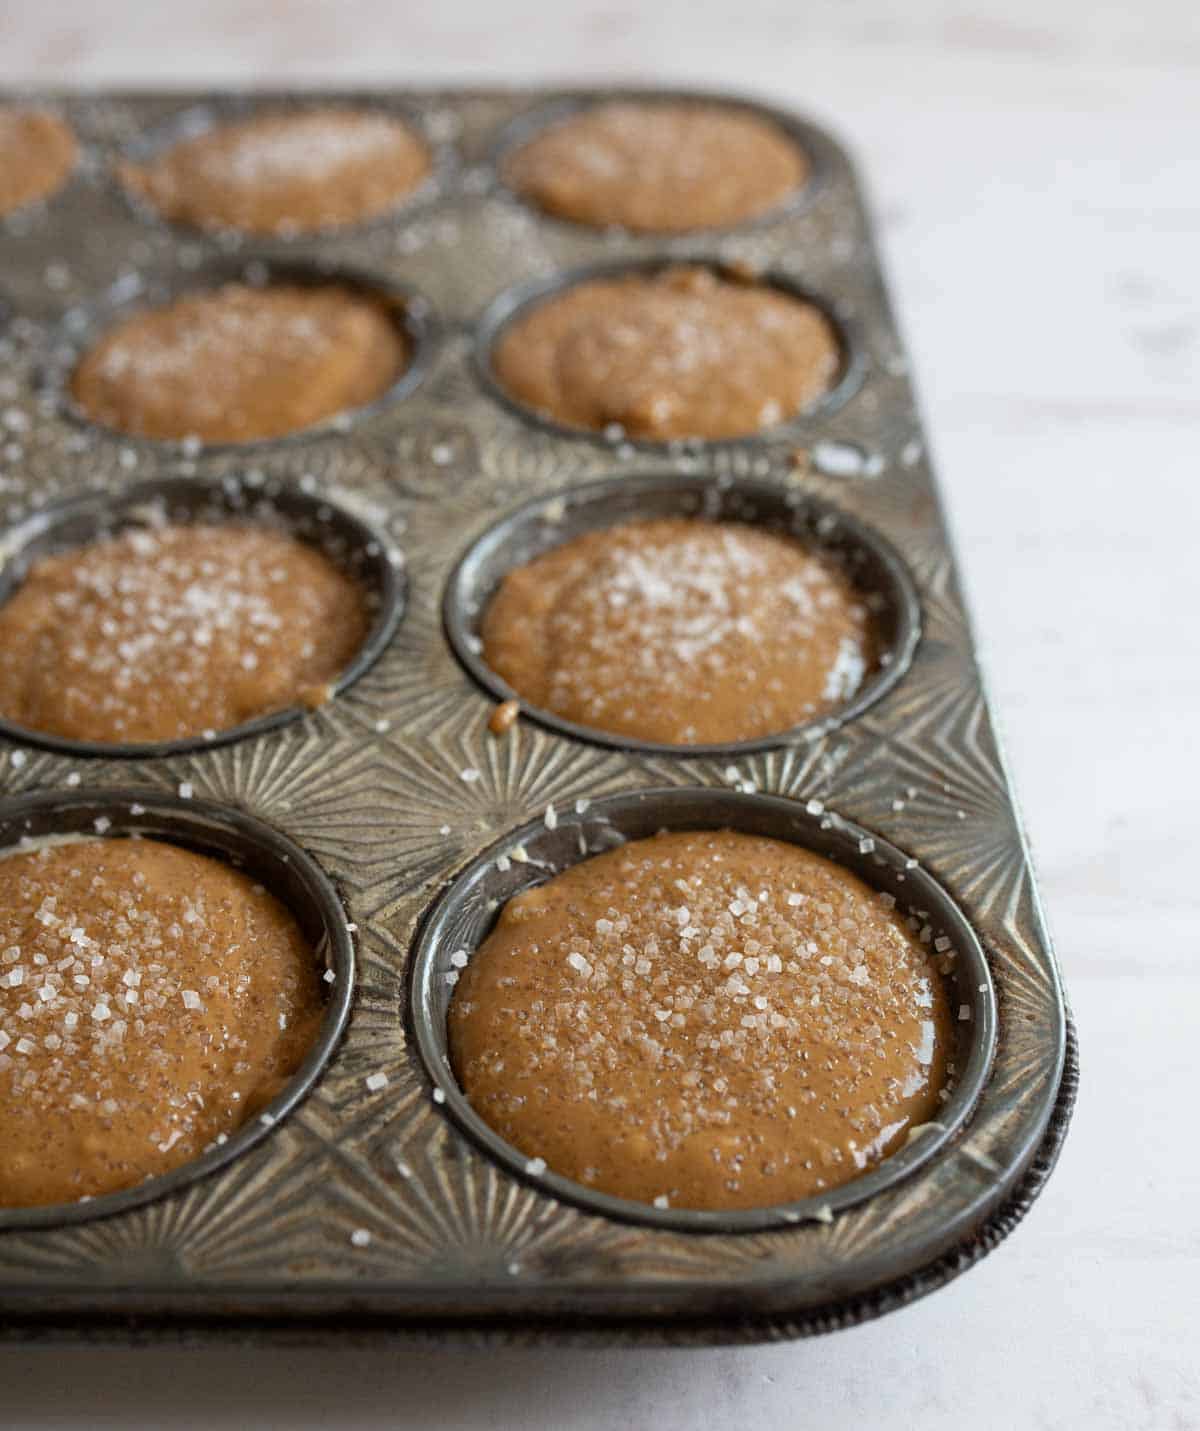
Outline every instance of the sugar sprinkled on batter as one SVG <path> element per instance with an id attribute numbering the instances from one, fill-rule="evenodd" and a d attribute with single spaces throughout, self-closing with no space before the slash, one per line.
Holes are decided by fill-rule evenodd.
<path id="1" fill-rule="evenodd" d="M 659 440 L 733 437 L 772 427 L 809 407 L 833 387 L 840 364 L 840 345 L 832 326 L 817 306 L 767 284 L 731 281 L 704 267 L 679 266 L 654 274 L 635 273 L 583 281 L 545 299 L 515 317 L 503 331 L 492 355 L 497 378 L 513 397 L 543 414 L 572 427 Z"/>
<path id="2" fill-rule="evenodd" d="M 19 1206 L 70 1200 L 123 1188 L 187 1161 L 255 1115 L 282 1087 L 309 1050 L 323 1011 L 313 954 L 291 915 L 264 889 L 215 860 L 159 842 L 108 838 L 55 844 L 30 852 L 0 854 L 0 1205 Z"/>
<path id="3" fill-rule="evenodd" d="M 373 296 L 338 284 L 257 286 L 232 283 L 184 296 L 163 307 L 148 309 L 116 323 L 82 359 L 71 378 L 71 393 L 89 418 L 120 431 L 157 439 L 242 442 L 280 436 L 309 427 L 377 399 L 408 365 L 407 341 L 391 312 Z"/>
<path id="4" fill-rule="evenodd" d="M 415 188 L 431 169 L 428 148 L 405 123 L 385 113 L 319 106 L 301 112 L 265 114 L 219 127 L 178 143 L 144 165 L 125 164 L 119 169 L 123 183 L 168 218 L 204 228 L 240 229 L 251 233 L 303 233 L 363 221 L 386 211 Z"/>
<path id="5" fill-rule="evenodd" d="M 940 977 L 901 916 L 856 878 L 823 858 L 782 842 L 723 832 L 660 835 L 584 861 L 547 883 L 512 899 L 457 985 L 449 1013 L 452 1062 L 466 1095 L 484 1118 L 523 1153 L 597 1189 L 645 1201 L 666 1196 L 674 1207 L 748 1207 L 788 1201 L 847 1182 L 903 1142 L 905 1130 L 934 1116 L 954 1026 Z"/>
<path id="6" fill-rule="evenodd" d="M 779 732 L 836 709 L 851 699 L 878 661 L 875 631 L 865 601 L 832 559 L 788 536 L 740 524 L 664 519 L 622 525 L 569 541 L 507 575 L 483 619 L 485 659 L 525 701 L 583 725 L 649 740 L 683 744 L 740 740 Z"/>
<path id="7" fill-rule="evenodd" d="M 36 562 L 15 594 L 0 609 L 0 712 L 23 726 L 80 739 L 116 742 L 165 740 L 227 728 L 259 714 L 305 700 L 343 669 L 366 636 L 367 618 L 364 592 L 317 550 L 273 527 L 234 524 L 167 526 L 135 530 Z"/>
<path id="8" fill-rule="evenodd" d="M 799 187 L 809 171 L 805 155 L 777 126 L 749 111 L 708 103 L 619 101 L 597 105 L 547 127 L 510 156 L 505 166 L 505 179 L 543 209 L 561 217 L 600 227 L 619 226 L 642 232 L 668 232 L 734 224 L 767 210 Z"/>

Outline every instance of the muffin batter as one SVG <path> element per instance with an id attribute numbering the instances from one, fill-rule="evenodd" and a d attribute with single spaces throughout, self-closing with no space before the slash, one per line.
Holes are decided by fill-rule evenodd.
<path id="1" fill-rule="evenodd" d="M 902 1144 L 907 1130 L 935 1116 L 953 1036 L 945 992 L 928 958 L 888 900 L 833 863 L 791 844 L 724 831 L 659 835 L 583 861 L 540 887 L 516 896 L 462 974 L 449 1010 L 450 1049 L 456 1077 L 475 1109 L 504 1139 L 557 1172 L 607 1194 L 689 1208 L 747 1208 L 786 1202 L 846 1184 Z"/>
<path id="2" fill-rule="evenodd" d="M 572 539 L 507 574 L 483 617 L 484 658 L 525 703 L 587 727 L 637 739 L 684 745 L 740 741 L 775 734 L 839 708 L 851 698 L 878 661 L 877 638 L 864 600 L 832 559 L 782 534 L 748 525 L 692 519 L 662 519 L 621 524 Z"/>
<path id="3" fill-rule="evenodd" d="M 511 156 L 503 168 L 506 182 L 547 213 L 595 227 L 619 226 L 638 233 L 667 233 L 738 224 L 771 209 L 804 184 L 809 168 L 804 154 L 777 126 L 750 112 L 720 105 L 689 102 L 616 102 L 597 105 L 547 128 Z"/>
<path id="4" fill-rule="evenodd" d="M 836 382 L 841 364 L 840 344 L 830 323 L 817 307 L 767 285 L 726 280 L 705 267 L 677 267 L 652 275 L 638 274 L 584 281 L 533 306 L 506 326 L 492 352 L 498 382 L 517 400 L 545 416 L 570 426 L 658 440 L 689 437 L 724 438 L 748 434 L 790 419 L 822 397 Z"/>
<path id="5" fill-rule="evenodd" d="M 62 120 L 47 112 L 14 108 L 0 108 L 0 216 L 6 215 L 27 204 L 48 198 L 61 188 L 74 168 L 77 157 L 77 145 L 71 130 Z"/>
<path id="6" fill-rule="evenodd" d="M 246 442 L 294 433 L 376 400 L 396 381 L 408 363 L 408 344 L 394 314 L 378 299 L 344 286 L 273 285 L 265 288 L 231 284 L 187 296 L 119 322 L 82 358 L 71 379 L 72 396 L 93 421 L 132 435 L 169 440 L 192 438 L 207 442 Z"/>
<path id="7" fill-rule="evenodd" d="M 280 1092 L 312 1046 L 323 1014 L 314 955 L 293 918 L 274 897 L 219 861 L 151 840 L 109 839 L 70 843 L 0 857 L 0 1206 L 30 1206 L 70 1201 L 126 1188 L 194 1159 L 216 1140 L 238 1128 Z"/>
<path id="8" fill-rule="evenodd" d="M 304 234 L 365 221 L 386 212 L 406 196 L 428 175 L 431 160 L 426 146 L 403 122 L 379 112 L 320 107 L 293 113 L 275 113 L 221 126 L 177 143 L 144 165 L 125 163 L 118 170 L 124 185 L 169 220 L 206 229 L 235 229 L 258 235 Z"/>
<path id="9" fill-rule="evenodd" d="M 74 739 L 103 742 L 163 741 L 218 731 L 297 702 L 316 704 L 327 697 L 329 684 L 348 664 L 366 637 L 368 621 L 364 591 L 319 551 L 281 531 L 262 526 L 196 524 L 135 530 L 39 561 L 0 611 L 0 715 L 29 729 Z"/>

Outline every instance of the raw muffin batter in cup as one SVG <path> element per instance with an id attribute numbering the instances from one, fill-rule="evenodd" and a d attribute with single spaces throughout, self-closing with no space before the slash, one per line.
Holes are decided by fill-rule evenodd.
<path id="1" fill-rule="evenodd" d="M 290 913 L 259 885 L 216 860 L 151 840 L 98 839 L 0 855 L 0 1206 L 31 1206 L 71 1201 L 123 1189 L 188 1162 L 260 1111 L 288 1083 L 315 1040 L 323 1014 L 314 953 Z"/>
<path id="2" fill-rule="evenodd" d="M 127 434 L 165 440 L 197 439 L 206 442 L 246 442 L 292 434 L 375 401 L 399 378 L 409 362 L 408 343 L 395 314 L 379 298 L 339 284 L 251 286 L 233 283 L 185 296 L 118 322 L 80 361 L 71 379 L 71 393 L 82 411 L 94 421 Z"/>
<path id="3" fill-rule="evenodd" d="M 232 229 L 259 235 L 304 234 L 357 223 L 380 216 L 412 192 L 431 170 L 428 147 L 404 122 L 383 113 L 324 106 L 291 113 L 271 113 L 223 125 L 171 145 L 163 154 L 142 164 L 123 163 L 117 172 L 127 188 L 169 220 L 206 229 Z"/>
<path id="4" fill-rule="evenodd" d="M 592 1189 L 634 1200 L 701 1209 L 749 1208 L 784 1203 L 848 1183 L 902 1144 L 909 1130 L 935 1117 L 952 1049 L 952 1025 L 941 977 L 891 901 L 828 860 L 782 841 L 720 831 L 663 834 L 590 858 L 511 900 L 457 982 L 448 1015 L 452 1065 L 463 1091 L 481 1117 L 518 1150 Z"/>
<path id="5" fill-rule="evenodd" d="M 679 266 L 655 274 L 637 273 L 582 281 L 531 306 L 505 327 L 493 348 L 492 363 L 497 380 L 512 397 L 542 415 L 569 426 L 655 440 L 737 437 L 787 421 L 811 406 L 835 385 L 843 362 L 839 340 L 827 317 L 814 305 L 766 284 L 730 280 L 705 267 Z"/>
<path id="6" fill-rule="evenodd" d="M 836 710 L 848 702 L 879 661 L 878 644 L 868 605 L 833 558 L 780 533 L 739 523 L 680 518 L 630 522 L 576 537 L 507 573 L 484 614 L 481 630 L 485 662 L 526 702 L 576 724 L 635 739 L 683 745 L 736 742 L 776 734 Z"/>
<path id="7" fill-rule="evenodd" d="M 318 705 L 364 641 L 369 625 L 365 592 L 318 550 L 278 529 L 231 523 L 144 527 L 39 560 L 0 611 L 0 715 L 28 729 L 79 740 L 122 743 L 171 740 L 219 731 L 296 703 Z"/>
<path id="8" fill-rule="evenodd" d="M 549 126 L 514 152 L 504 165 L 505 182 L 545 212 L 594 227 L 618 226 L 637 233 L 665 233 L 735 225 L 770 210 L 801 187 L 810 172 L 806 156 L 778 126 L 748 111 L 712 103 L 619 101 L 597 105 Z"/>
<path id="9" fill-rule="evenodd" d="M 61 188 L 74 168 L 77 157 L 77 144 L 71 131 L 64 121 L 45 111 L 4 106 L 0 111 L 0 218 L 27 204 L 49 198 Z"/>

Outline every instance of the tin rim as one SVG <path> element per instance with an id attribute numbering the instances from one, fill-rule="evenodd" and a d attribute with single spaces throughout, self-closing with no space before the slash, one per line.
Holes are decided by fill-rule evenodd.
<path id="1" fill-rule="evenodd" d="M 149 275 L 134 271 L 117 280 L 98 299 L 69 309 L 58 326 L 49 358 L 39 374 L 39 384 L 70 424 L 128 446 L 189 459 L 205 456 L 258 454 L 350 432 L 412 394 L 427 376 L 439 330 L 430 302 L 416 289 L 380 274 L 327 259 L 279 257 L 260 252 L 246 252 L 234 257 L 209 257 L 194 268 L 162 271 Z M 230 281 L 263 288 L 282 283 L 308 287 L 341 286 L 382 304 L 409 346 L 409 363 L 386 389 L 368 403 L 341 411 L 308 427 L 275 436 L 236 442 L 226 441 L 207 443 L 190 438 L 166 439 L 130 433 L 98 421 L 85 412 L 71 393 L 71 377 L 86 352 L 119 322 L 181 298 L 210 290 Z"/>
<path id="2" fill-rule="evenodd" d="M 138 221 L 169 231 L 184 240 L 220 245 L 295 244 L 336 241 L 396 225 L 437 199 L 447 185 L 457 164 L 453 146 L 429 133 L 420 110 L 403 99 L 375 95 L 282 91 L 274 93 L 215 94 L 185 105 L 122 143 L 106 166 L 106 179 Z M 261 233 L 235 227 L 207 226 L 165 217 L 152 203 L 128 189 L 117 171 L 118 163 L 146 164 L 178 144 L 232 123 L 250 119 L 261 113 L 299 113 L 305 110 L 330 107 L 383 115 L 404 124 L 426 149 L 431 168 L 415 186 L 380 213 L 355 221 L 291 233 Z"/>
<path id="3" fill-rule="evenodd" d="M 600 94 L 566 93 L 538 104 L 502 125 L 488 146 L 487 161 L 493 173 L 496 192 L 537 217 L 540 222 L 563 227 L 575 233 L 618 234 L 632 242 L 644 242 L 727 237 L 734 234 L 749 233 L 810 210 L 830 183 L 834 165 L 830 139 L 821 129 L 806 120 L 751 97 L 728 93 L 714 94 L 687 88 L 652 89 L 619 87 Z M 591 224 L 547 211 L 506 180 L 504 167 L 513 155 L 542 132 L 574 116 L 613 102 L 654 103 L 695 103 L 745 113 L 765 121 L 784 134 L 808 162 L 808 174 L 796 188 L 765 210 L 733 223 L 692 228 L 645 231 Z"/>
<path id="4" fill-rule="evenodd" d="M 453 651 L 475 681 L 499 701 L 517 700 L 524 715 L 546 728 L 589 743 L 615 749 L 688 758 L 750 754 L 803 740 L 814 740 L 858 717 L 894 689 L 908 672 L 921 637 L 921 604 L 912 578 L 897 551 L 866 524 L 827 501 L 760 480 L 661 475 L 627 475 L 578 485 L 523 503 L 482 533 L 460 557 L 449 576 L 443 598 L 443 624 Z M 851 700 L 829 714 L 782 731 L 744 741 L 687 745 L 646 741 L 577 724 L 540 707 L 530 706 L 486 662 L 479 647 L 478 625 L 503 576 L 516 567 L 578 535 L 641 517 L 684 516 L 706 520 L 734 520 L 788 533 L 837 558 L 864 595 L 881 597 L 884 609 L 874 614 L 889 659 L 867 678 Z"/>
<path id="5" fill-rule="evenodd" d="M 481 387 L 498 405 L 536 428 L 558 436 L 590 442 L 609 449 L 628 448 L 650 454 L 719 451 L 801 440 L 811 436 L 815 425 L 842 408 L 859 389 L 866 374 L 865 348 L 853 320 L 838 312 L 830 299 L 795 277 L 776 268 L 766 268 L 749 279 L 726 259 L 710 254 L 659 254 L 583 265 L 506 288 L 487 305 L 475 331 L 473 367 Z M 627 435 L 609 436 L 602 430 L 573 426 L 541 412 L 512 395 L 496 376 L 491 356 L 506 327 L 544 303 L 583 283 L 630 276 L 650 277 L 675 267 L 702 267 L 724 279 L 773 289 L 817 309 L 836 335 L 840 356 L 838 375 L 831 387 L 803 409 L 780 422 L 754 431 L 718 438 L 691 436 L 666 440 Z"/>
<path id="6" fill-rule="evenodd" d="M 557 1199 L 612 1219 L 668 1230 L 697 1233 L 762 1232 L 830 1218 L 896 1185 L 943 1151 L 968 1122 L 989 1076 L 997 1039 L 996 995 L 987 959 L 972 926 L 944 888 L 893 844 L 848 819 L 824 810 L 818 814 L 787 798 L 703 787 L 665 787 L 596 799 L 583 811 L 562 815 L 552 828 L 536 819 L 503 837 L 466 865 L 425 918 L 412 953 L 409 1007 L 417 1047 L 440 1107 L 466 1136 L 513 1175 Z M 726 829 L 784 840 L 834 860 L 875 888 L 894 895 L 899 908 L 919 907 L 938 936 L 947 935 L 957 955 L 949 979 L 958 1005 L 970 1009 L 970 1017 L 956 1026 L 965 1046 L 961 1073 L 936 1122 L 864 1174 L 829 1191 L 779 1205 L 719 1212 L 660 1207 L 599 1192 L 549 1169 L 534 1172 L 530 1158 L 496 1133 L 472 1107 L 455 1078 L 449 1058 L 446 1022 L 451 995 L 451 952 L 465 949 L 472 958 L 494 923 L 498 909 L 516 894 L 605 849 L 661 831 Z M 507 870 L 497 869 L 497 858 L 522 845 L 528 860 L 509 860 Z"/>
<path id="7" fill-rule="evenodd" d="M 132 486 L 117 494 L 99 490 L 46 506 L 0 537 L 0 606 L 15 592 L 33 561 L 142 524 L 148 508 L 164 510 L 172 520 L 191 521 L 208 517 L 253 521 L 267 513 L 278 514 L 293 535 L 316 546 L 346 574 L 360 582 L 377 607 L 368 634 L 348 665 L 330 682 L 331 700 L 343 694 L 378 661 L 403 619 L 408 591 L 401 553 L 381 531 L 335 500 L 306 492 L 283 481 L 245 474 L 240 476 L 159 478 Z M 165 741 L 107 743 L 73 738 L 29 728 L 0 715 L 0 735 L 13 742 L 77 757 L 127 758 L 160 757 L 214 748 L 262 734 L 310 714 L 308 707 L 294 704 L 204 736 L 199 734 Z"/>
<path id="8" fill-rule="evenodd" d="M 72 1225 L 123 1212 L 184 1189 L 226 1165 L 265 1139 L 313 1088 L 338 1045 L 348 1019 L 354 990 L 355 952 L 344 909 L 335 888 L 314 860 L 281 832 L 238 809 L 203 800 L 185 800 L 150 790 L 122 789 L 29 794 L 0 802 L 0 858 L 22 839 L 65 834 L 93 835 L 98 817 L 111 821 L 104 838 L 136 835 L 157 839 L 215 857 L 256 876 L 293 915 L 313 948 L 317 963 L 334 974 L 324 1018 L 316 1041 L 283 1090 L 251 1121 L 197 1158 L 132 1187 L 77 1202 L 30 1207 L 0 1208 L 0 1228 L 43 1228 Z"/>

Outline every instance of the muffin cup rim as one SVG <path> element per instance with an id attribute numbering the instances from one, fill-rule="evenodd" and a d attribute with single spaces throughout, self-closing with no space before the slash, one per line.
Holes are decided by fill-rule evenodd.
<path id="1" fill-rule="evenodd" d="M 230 847 L 240 839 L 298 873 L 325 930 L 313 951 L 335 975 L 317 1037 L 283 1089 L 255 1116 L 199 1156 L 133 1186 L 74 1202 L 0 1208 L 0 1230 L 46 1228 L 76 1225 L 130 1210 L 187 1189 L 255 1147 L 310 1094 L 335 1054 L 347 1026 L 354 995 L 356 954 L 345 908 L 333 882 L 316 860 L 286 834 L 246 811 L 205 798 L 186 799 L 154 789 L 123 787 L 28 792 L 0 800 L 0 823 L 37 822 L 72 812 L 107 816 L 111 821 L 102 838 L 122 838 L 134 833 L 207 855 L 236 869 Z M 21 851 L 19 841 L 0 845 L 0 859 Z M 295 909 L 271 887 L 270 879 L 262 881 L 295 919 Z M 56 833 L 52 828 L 42 830 L 33 838 Z M 227 844 L 217 843 L 217 834 L 225 835 Z"/>
<path id="2" fill-rule="evenodd" d="M 834 302 L 819 289 L 772 264 L 746 278 L 729 258 L 713 252 L 677 253 L 661 252 L 596 260 L 507 286 L 489 300 L 474 326 L 471 359 L 476 378 L 483 391 L 506 411 L 532 427 L 558 437 L 599 445 L 611 452 L 624 446 L 645 455 L 673 455 L 763 448 L 812 440 L 819 425 L 842 409 L 861 389 L 868 371 L 865 342 L 856 319 L 837 311 Z M 505 330 L 522 315 L 582 284 L 627 276 L 653 276 L 673 268 L 704 268 L 729 282 L 774 289 L 817 310 L 833 330 L 840 354 L 839 373 L 830 388 L 801 410 L 773 425 L 724 437 L 649 438 L 626 434 L 610 438 L 604 430 L 573 426 L 530 406 L 509 392 L 495 372 L 493 353 Z"/>
<path id="3" fill-rule="evenodd" d="M 825 498 L 802 492 L 794 494 L 762 478 L 713 478 L 705 474 L 633 473 L 578 484 L 526 500 L 489 524 L 460 554 L 445 581 L 441 603 L 443 631 L 454 654 L 475 684 L 498 701 L 517 701 L 521 714 L 551 732 L 592 745 L 633 753 L 683 759 L 742 756 L 816 740 L 856 719 L 896 689 L 908 674 L 923 634 L 921 601 L 914 578 L 900 553 L 876 528 Z M 858 549 L 869 552 L 886 573 L 898 625 L 887 662 L 869 675 L 851 699 L 827 714 L 780 731 L 741 741 L 677 744 L 644 740 L 583 725 L 531 704 L 497 674 L 471 645 L 475 637 L 465 589 L 475 564 L 489 551 L 505 545 L 521 528 L 537 523 L 540 512 L 561 502 L 565 510 L 592 505 L 606 508 L 613 496 L 677 495 L 694 497 L 702 505 L 710 492 L 727 499 L 730 493 L 741 493 L 758 502 L 811 512 L 815 524 L 831 519 Z M 597 529 L 608 529 L 639 518 L 620 509 Z M 717 513 L 711 519 L 740 521 L 772 531 L 773 523 Z M 482 597 L 478 617 L 495 594 L 495 587 Z M 709 519 L 705 513 L 679 513 L 697 520 Z"/>
<path id="4" fill-rule="evenodd" d="M 365 553 L 372 544 L 380 549 L 372 564 L 380 579 L 378 607 L 364 640 L 348 664 L 329 682 L 330 701 L 343 695 L 377 663 L 406 615 L 410 587 L 402 551 L 383 530 L 333 496 L 307 491 L 283 478 L 254 483 L 228 475 L 152 478 L 115 491 L 102 488 L 65 497 L 46 505 L 0 535 L 0 607 L 10 599 L 25 575 L 21 556 L 73 518 L 135 511 L 143 504 L 188 494 L 197 499 L 212 494 L 216 508 L 235 482 L 252 498 L 261 497 L 269 501 L 284 493 L 291 504 L 307 508 L 314 516 L 323 508 L 331 509 L 341 524 L 356 534 L 358 549 Z M 310 708 L 298 702 L 214 732 L 210 739 L 198 734 L 163 741 L 105 742 L 68 737 L 27 727 L 0 714 L 0 736 L 16 745 L 43 749 L 69 757 L 123 760 L 161 758 L 209 750 L 253 738 L 312 714 Z M 106 529 L 97 519 L 92 537 L 65 545 L 66 551 L 123 528 L 119 519 Z M 11 590 L 6 583 L 10 567 L 19 568 Z"/>
<path id="5" fill-rule="evenodd" d="M 555 1199 L 612 1220 L 687 1233 L 757 1233 L 822 1222 L 897 1186 L 950 1147 L 969 1123 L 990 1076 L 998 1039 L 997 996 L 988 958 L 974 926 L 948 890 L 922 866 L 907 867 L 907 855 L 882 836 L 831 810 L 813 814 L 789 797 L 695 785 L 649 787 L 590 800 L 586 813 L 564 813 L 555 828 L 579 833 L 587 822 L 652 806 L 669 816 L 673 805 L 684 809 L 683 819 L 659 821 L 651 830 L 745 830 L 737 821 L 751 819 L 756 810 L 774 817 L 794 834 L 769 836 L 825 856 L 878 891 L 883 885 L 862 870 L 865 862 L 913 884 L 913 900 L 928 906 L 939 928 L 953 928 L 957 955 L 954 985 L 971 1010 L 967 1061 L 939 1118 L 925 1131 L 881 1160 L 872 1169 L 828 1191 L 783 1204 L 723 1211 L 662 1207 L 596 1191 L 551 1169 L 533 1170 L 530 1158 L 492 1129 L 466 1098 L 450 1065 L 446 1021 L 451 995 L 439 1013 L 435 980 L 449 971 L 448 946 L 464 937 L 447 938 L 447 926 L 462 901 L 483 883 L 502 854 L 553 834 L 536 818 L 504 834 L 457 871 L 423 913 L 410 953 L 407 1017 L 438 1108 L 464 1136 L 518 1180 Z M 520 891 L 537 885 L 600 851 L 581 853 L 544 872 L 544 865 L 531 861 L 512 868 L 539 870 L 536 879 L 512 878 L 513 888 L 489 903 L 488 926 L 494 927 L 495 911 Z M 688 816 L 688 801 L 723 814 Z M 851 849 L 864 839 L 872 841 L 869 854 Z M 473 958 L 486 931 L 468 952 Z"/>

